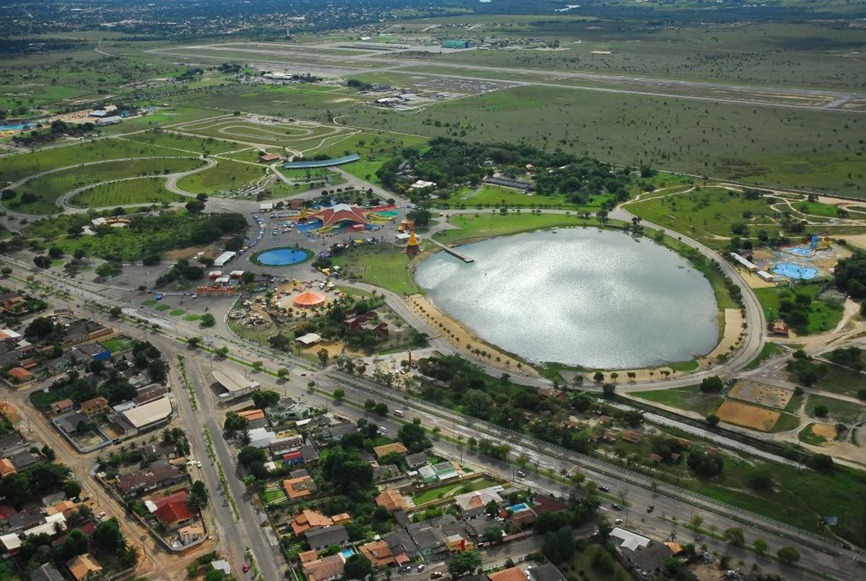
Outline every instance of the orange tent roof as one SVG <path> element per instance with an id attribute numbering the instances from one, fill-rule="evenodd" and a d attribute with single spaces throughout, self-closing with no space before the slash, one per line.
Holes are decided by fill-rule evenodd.
<path id="1" fill-rule="evenodd" d="M 325 295 L 311 291 L 307 291 L 293 298 L 293 303 L 298 306 L 311 306 L 323 303 L 326 299 Z"/>
<path id="2" fill-rule="evenodd" d="M 314 214 L 315 217 L 321 219 L 323 223 L 323 228 L 328 228 L 333 226 L 340 222 L 347 221 L 355 223 L 366 224 L 367 220 L 365 215 L 365 211 L 358 206 L 345 204 L 336 204 L 335 206 L 324 209 Z"/>

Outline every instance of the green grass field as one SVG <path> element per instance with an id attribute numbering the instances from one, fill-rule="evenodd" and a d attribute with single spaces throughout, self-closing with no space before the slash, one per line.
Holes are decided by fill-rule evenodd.
<path id="1" fill-rule="evenodd" d="M 765 361 L 784 351 L 785 350 L 776 343 L 766 342 L 761 351 L 757 357 L 747 365 L 746 369 L 751 370 L 757 368 Z"/>
<path id="2" fill-rule="evenodd" d="M 793 203 L 793 207 L 798 211 L 809 216 L 814 216 L 834 218 L 839 215 L 839 208 L 833 205 L 814 202 L 804 202 Z"/>
<path id="3" fill-rule="evenodd" d="M 56 200 L 62 195 L 80 187 L 123 178 L 161 175 L 192 170 L 203 166 L 205 162 L 195 158 L 159 158 L 153 159 L 113 160 L 55 172 L 30 180 L 16 190 L 17 195 L 15 199 L 8 202 L 8 206 L 21 212 L 35 214 L 47 214 L 57 212 Z M 34 196 L 36 201 L 29 203 L 22 203 L 23 197 L 28 194 Z M 129 184 L 129 188 L 136 187 Z"/>
<path id="4" fill-rule="evenodd" d="M 83 208 L 96 208 L 122 206 L 134 204 L 139 204 L 187 201 L 189 198 L 168 191 L 165 187 L 163 178 L 144 178 L 140 179 L 99 185 L 84 191 L 70 199 L 70 205 Z"/>
<path id="5" fill-rule="evenodd" d="M 632 213 L 648 221 L 683 233 L 713 247 L 719 248 L 727 245 L 727 240 L 732 237 L 731 226 L 735 223 L 742 223 L 748 225 L 751 235 L 756 235 L 758 230 L 764 229 L 770 232 L 779 229 L 775 225 L 773 217 L 779 214 L 771 209 L 767 199 L 748 200 L 736 192 L 714 187 L 709 187 L 689 193 L 659 197 L 627 205 Z"/>
<path id="6" fill-rule="evenodd" d="M 844 305 L 837 302 L 819 300 L 815 298 L 823 288 L 821 285 L 798 285 L 795 289 L 797 293 L 812 297 L 809 314 L 809 319 L 804 331 L 805 335 L 820 333 L 834 329 L 843 316 Z M 779 304 L 782 297 L 791 296 L 791 292 L 786 288 L 782 287 L 755 288 L 754 291 L 760 302 L 768 321 L 773 321 L 779 318 Z"/>
<path id="7" fill-rule="evenodd" d="M 342 268 L 344 277 L 355 278 L 364 282 L 378 286 L 399 294 L 410 294 L 421 292 L 412 279 L 409 268 L 410 260 L 400 248 L 384 245 L 368 245 L 352 248 L 343 254 L 334 257 L 334 264 Z"/>
<path id="8" fill-rule="evenodd" d="M 237 145 L 229 142 L 210 138 L 198 138 L 181 135 L 161 130 L 153 130 L 124 136 L 123 138 L 178 152 L 182 155 L 190 153 L 212 155 L 238 149 Z"/>
<path id="9" fill-rule="evenodd" d="M 222 191 L 237 189 L 248 185 L 264 176 L 266 169 L 262 166 L 256 166 L 229 160 L 221 159 L 216 167 L 182 178 L 178 183 L 178 187 L 189 192 L 210 194 Z"/>
<path id="10" fill-rule="evenodd" d="M 458 242 L 462 242 L 547 228 L 570 226 L 574 227 L 586 224 L 590 226 L 597 226 L 598 222 L 593 219 L 587 220 L 580 219 L 575 216 L 568 216 L 560 214 L 548 214 L 534 215 L 527 212 L 518 213 L 510 212 L 504 216 L 498 213 L 480 212 L 476 214 L 463 214 L 450 218 L 449 223 L 458 228 L 437 233 L 435 239 L 445 244 L 452 244 Z"/>
<path id="11" fill-rule="evenodd" d="M 703 394 L 697 386 L 648 391 L 632 393 L 636 397 L 651 402 L 676 408 L 695 412 L 704 416 L 708 416 L 716 411 L 724 399 L 720 396 Z"/>
<path id="12" fill-rule="evenodd" d="M 857 397 L 858 392 L 866 388 L 866 376 L 843 367 L 832 364 L 827 364 L 827 372 L 825 376 L 821 377 L 815 387 L 819 389 L 850 396 Z"/>
<path id="13" fill-rule="evenodd" d="M 242 117 L 231 117 L 218 119 L 208 119 L 180 125 L 173 128 L 177 131 L 199 135 L 206 137 L 259 145 L 286 146 L 301 149 L 305 147 L 316 148 L 327 138 L 334 139 L 347 134 L 349 130 L 336 126 L 316 125 L 280 122 L 258 123 Z"/>
<path id="14" fill-rule="evenodd" d="M 611 563 L 613 570 L 610 572 L 602 572 L 593 567 L 593 563 L 599 558 L 599 554 L 607 552 L 604 548 L 598 544 L 592 543 L 579 550 L 573 558 L 570 564 L 573 571 L 580 572 L 580 577 L 575 577 L 578 579 L 584 579 L 588 581 L 629 581 L 632 577 L 619 561 L 615 558 L 611 558 L 605 561 Z M 567 579 L 573 578 L 568 575 Z"/>
<path id="15" fill-rule="evenodd" d="M 852 403 L 834 398 L 810 394 L 807 402 L 806 409 L 807 414 L 811 417 L 819 419 L 824 422 L 833 423 L 841 423 L 849 425 L 853 425 L 866 420 L 866 406 Z M 827 417 L 819 418 L 815 413 L 815 407 L 820 405 L 827 408 L 829 413 Z"/>
<path id="16" fill-rule="evenodd" d="M 505 205 L 511 207 L 517 206 L 524 208 L 547 208 L 551 207 L 583 211 L 596 212 L 609 197 L 602 195 L 592 197 L 586 205 L 579 206 L 566 201 L 563 195 L 550 196 L 530 195 L 512 189 L 487 185 L 477 188 L 465 187 L 447 200 L 438 200 L 434 203 L 439 207 L 447 205 L 453 207 L 458 204 L 464 204 L 467 208 L 479 205 L 488 206 L 498 206 Z"/>

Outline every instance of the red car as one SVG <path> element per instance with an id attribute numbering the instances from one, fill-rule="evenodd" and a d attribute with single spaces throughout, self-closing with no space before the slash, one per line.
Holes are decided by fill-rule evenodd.
<path id="1" fill-rule="evenodd" d="M 243 567 L 242 565 L 242 570 L 244 573 L 248 572 L 250 568 L 248 564 L 244 563 Z"/>

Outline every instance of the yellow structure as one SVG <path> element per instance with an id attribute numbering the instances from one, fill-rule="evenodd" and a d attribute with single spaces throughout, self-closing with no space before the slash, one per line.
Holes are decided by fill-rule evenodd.
<path id="1" fill-rule="evenodd" d="M 406 252 L 407 256 L 417 256 L 420 252 L 420 247 L 419 242 L 417 238 L 414 229 L 410 231 L 410 236 L 407 243 Z"/>

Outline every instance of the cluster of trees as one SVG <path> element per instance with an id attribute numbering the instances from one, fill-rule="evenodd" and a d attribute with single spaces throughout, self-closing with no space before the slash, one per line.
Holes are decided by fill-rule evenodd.
<path id="1" fill-rule="evenodd" d="M 342 340 L 354 349 L 370 352 L 384 340 L 377 337 L 371 327 L 356 331 L 343 324 L 347 319 L 368 313 L 383 304 L 384 300 L 380 297 L 374 297 L 369 299 L 355 300 L 347 298 L 345 302 L 333 303 L 324 315 L 306 320 L 293 329 L 293 337 L 297 338 L 308 333 L 316 333 L 328 340 Z M 294 344 L 293 338 L 272 336 L 269 341 L 273 347 L 287 351 L 293 350 Z"/>
<path id="2" fill-rule="evenodd" d="M 855 346 L 838 348 L 824 355 L 835 363 L 849 368 L 859 372 L 863 370 L 863 364 L 862 360 L 863 350 Z"/>
<path id="3" fill-rule="evenodd" d="M 724 462 L 720 454 L 713 454 L 703 451 L 696 450 L 689 453 L 687 463 L 690 470 L 700 477 L 708 478 L 718 476 L 722 474 L 724 466 Z"/>
<path id="4" fill-rule="evenodd" d="M 564 194 L 569 202 L 580 204 L 586 203 L 591 196 L 601 194 L 612 194 L 617 201 L 625 201 L 628 197 L 628 190 L 633 182 L 631 168 L 617 169 L 607 163 L 588 157 L 584 157 L 548 172 L 540 172 L 535 175 L 537 193 L 544 195 Z M 616 204 L 612 202 L 610 209 Z"/>
<path id="5" fill-rule="evenodd" d="M 834 270 L 834 284 L 841 291 L 846 293 L 855 299 L 861 299 L 866 298 L 866 254 L 858 252 L 848 258 L 840 260 Z"/>
<path id="6" fill-rule="evenodd" d="M 779 296 L 779 317 L 792 328 L 799 332 L 804 331 L 809 322 L 809 316 L 811 312 L 812 297 L 808 294 L 786 290 L 782 290 Z"/>
<path id="7" fill-rule="evenodd" d="M 155 282 L 156 286 L 162 286 L 173 282 L 180 279 L 183 279 L 192 281 L 204 278 L 204 270 L 202 267 L 190 264 L 187 259 L 180 259 L 164 274 L 157 278 Z"/>
<path id="8" fill-rule="evenodd" d="M 34 147 L 51 143 L 65 136 L 82 138 L 93 132 L 96 127 L 93 123 L 87 122 L 80 124 L 70 124 L 60 120 L 54 120 L 47 130 L 34 130 L 27 133 L 23 133 L 13 138 L 13 142 L 24 147 Z"/>
<path id="9" fill-rule="evenodd" d="M 0 481 L 0 496 L 4 497 L 7 503 L 19 509 L 26 504 L 48 494 L 62 490 L 67 482 L 72 480 L 72 472 L 67 466 L 50 462 L 35 465 L 25 472 L 21 472 L 8 475 Z M 80 493 L 80 484 L 77 489 Z"/>
<path id="10" fill-rule="evenodd" d="M 789 372 L 793 375 L 797 382 L 807 387 L 815 385 L 828 371 L 826 364 L 822 363 L 815 363 L 811 356 L 805 353 L 802 349 L 798 349 L 793 355 L 792 359 L 787 362 L 786 367 Z"/>

